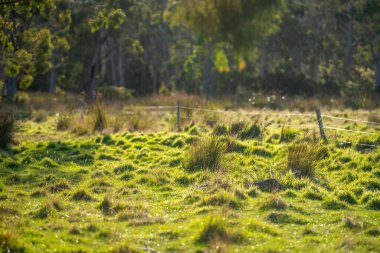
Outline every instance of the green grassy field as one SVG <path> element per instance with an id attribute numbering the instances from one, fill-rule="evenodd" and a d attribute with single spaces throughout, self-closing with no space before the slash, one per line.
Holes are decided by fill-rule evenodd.
<path id="1" fill-rule="evenodd" d="M 308 125 L 316 125 L 316 117 L 284 117 L 285 112 L 265 110 L 259 118 L 245 116 L 244 123 L 236 123 L 247 113 L 240 109 L 238 116 L 206 114 L 184 111 L 182 115 L 196 120 L 183 119 L 183 131 L 175 132 L 175 115 L 171 113 L 159 113 L 143 124 L 139 122 L 134 133 L 121 126 L 119 132 L 109 131 L 105 133 L 86 131 L 93 126 L 81 126 L 84 130 L 78 133 L 73 127 L 57 132 L 57 123 L 61 116 L 53 114 L 25 118 L 19 122 L 20 128 L 16 135 L 18 144 L 5 151 L 0 151 L 0 248 L 5 252 L 380 252 L 380 148 L 356 144 L 380 145 L 380 136 L 328 130 L 329 144 L 325 145 L 320 141 L 318 129 Z M 324 124 L 359 131 L 378 132 L 380 128 L 363 123 L 326 119 Z M 369 112 L 347 110 L 342 112 L 329 112 L 336 116 L 367 120 Z M 278 189 L 264 189 L 254 183 L 274 177 L 281 185 Z M 150 132 L 150 126 L 161 126 Z M 71 125 L 77 126 L 79 117 Z M 352 144 L 341 144 L 350 140 Z"/>

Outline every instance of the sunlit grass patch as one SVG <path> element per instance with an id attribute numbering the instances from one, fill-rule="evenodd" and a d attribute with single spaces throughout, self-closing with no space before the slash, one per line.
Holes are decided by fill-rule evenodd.
<path id="1" fill-rule="evenodd" d="M 202 137 L 199 141 L 192 145 L 185 155 L 184 167 L 187 171 L 210 170 L 214 171 L 222 168 L 224 156 L 226 152 L 226 146 L 224 142 L 222 142 L 220 138 L 212 135 L 210 136 L 206 136 Z"/>

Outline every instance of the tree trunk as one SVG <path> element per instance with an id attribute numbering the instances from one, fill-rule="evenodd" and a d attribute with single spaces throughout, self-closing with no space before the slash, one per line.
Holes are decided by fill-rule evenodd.
<path id="1" fill-rule="evenodd" d="M 213 70 L 213 73 L 210 84 L 210 96 L 213 97 L 215 96 L 216 92 L 216 85 L 218 81 L 219 77 L 219 73 L 216 69 L 214 72 Z"/>
<path id="2" fill-rule="evenodd" d="M 123 86 L 125 86 L 126 85 L 125 80 L 124 66 L 123 55 L 122 47 L 119 44 L 118 53 L 118 66 L 119 84 Z"/>
<path id="3" fill-rule="evenodd" d="M 158 87 L 158 82 L 157 71 L 155 67 L 152 67 L 151 70 L 152 76 L 152 80 L 153 94 L 157 94 L 158 89 L 157 85 Z"/>
<path id="4" fill-rule="evenodd" d="M 115 53 L 113 52 L 110 59 L 111 63 L 111 74 L 112 84 L 110 85 L 114 85 L 118 84 L 116 73 L 115 58 Z"/>
<path id="5" fill-rule="evenodd" d="M 345 64 L 345 68 L 348 75 L 350 76 L 351 69 L 353 64 L 353 39 L 354 33 L 353 22 L 353 18 L 351 13 L 350 14 L 348 23 L 347 38 L 347 52 Z M 349 10 L 351 12 L 352 10 L 352 5 Z"/>
<path id="6" fill-rule="evenodd" d="M 208 43 L 208 50 L 204 68 L 203 87 L 203 95 L 207 97 L 209 97 L 210 93 L 210 88 L 209 90 L 210 85 L 211 75 L 212 63 L 213 47 L 212 43 Z"/>
<path id="7" fill-rule="evenodd" d="M 380 55 L 378 55 L 376 63 L 375 82 L 375 89 L 380 92 Z"/>
<path id="8" fill-rule="evenodd" d="M 56 53 L 54 52 L 53 51 L 51 59 L 52 63 L 52 67 L 50 71 L 49 86 L 49 93 L 55 93 L 56 91 L 56 66 L 57 62 L 56 57 Z"/>
<path id="9" fill-rule="evenodd" d="M 314 56 L 310 64 L 310 79 L 315 82 L 318 82 L 319 70 L 319 61 L 317 59 L 318 56 Z"/>
<path id="10" fill-rule="evenodd" d="M 4 92 L 5 100 L 9 102 L 13 101 L 15 95 L 17 91 L 17 77 L 6 77 L 6 79 L 4 87 Z"/>
<path id="11" fill-rule="evenodd" d="M 90 76 L 89 81 L 86 88 L 87 99 L 91 102 L 94 100 L 94 93 L 96 82 L 96 75 L 98 68 L 98 61 L 100 50 L 100 46 L 99 41 L 94 49 L 93 56 L 90 67 Z"/>
<path id="12" fill-rule="evenodd" d="M 166 9 L 167 5 L 167 0 L 162 0 L 162 11 L 161 16 L 162 32 L 163 60 L 163 69 L 164 67 L 163 74 L 164 75 L 163 78 L 165 79 L 165 83 L 166 87 L 170 90 L 169 77 L 168 68 L 169 56 L 168 35 L 169 27 L 168 23 L 164 21 L 164 13 Z"/>
<path id="13" fill-rule="evenodd" d="M 268 51 L 265 47 L 262 51 L 261 64 L 261 76 L 265 77 L 266 76 L 267 76 L 269 71 L 268 70 Z"/>
<path id="14" fill-rule="evenodd" d="M 107 68 L 107 61 L 106 56 L 108 48 L 108 45 L 107 45 L 104 40 L 103 44 L 102 42 L 100 42 L 99 49 L 98 57 L 97 61 L 99 61 L 98 65 L 99 75 L 99 79 L 103 81 L 106 80 Z M 101 41 L 103 41 L 103 38 L 106 38 L 106 32 L 104 29 L 100 29 L 99 32 Z M 112 85 L 114 84 L 113 82 Z"/>

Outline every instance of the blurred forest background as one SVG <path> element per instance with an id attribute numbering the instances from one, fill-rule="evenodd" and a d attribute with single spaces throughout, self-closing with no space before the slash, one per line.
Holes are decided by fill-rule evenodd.
<path id="1" fill-rule="evenodd" d="M 178 93 L 199 94 L 205 97 L 233 96 L 248 101 L 254 92 L 284 96 L 321 97 L 374 98 L 375 90 L 380 90 L 380 0 L 249 0 L 212 0 L 208 1 L 180 0 L 42 0 L 34 1 L 12 0 L 0 0 L 0 87 L 3 101 L 16 101 L 21 99 L 17 91 L 21 90 L 57 93 L 68 92 L 85 94 L 89 100 L 93 100 L 98 92 L 121 98 L 154 94 L 166 94 Z"/>

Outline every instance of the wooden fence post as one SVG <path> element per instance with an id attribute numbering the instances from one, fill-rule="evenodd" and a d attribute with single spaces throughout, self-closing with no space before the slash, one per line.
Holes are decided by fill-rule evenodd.
<path id="1" fill-rule="evenodd" d="M 180 125 L 181 121 L 181 105 L 179 99 L 177 102 L 177 122 L 178 132 L 182 131 L 181 130 L 181 123 Z"/>
<path id="2" fill-rule="evenodd" d="M 320 134 L 325 143 L 327 144 L 328 142 L 324 129 L 323 124 L 321 113 L 318 107 L 316 110 L 316 114 L 319 127 L 320 131 Z"/>

